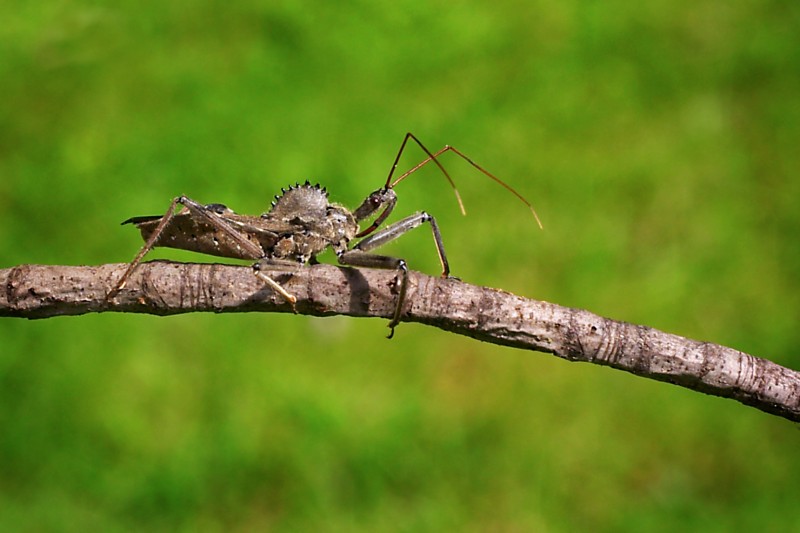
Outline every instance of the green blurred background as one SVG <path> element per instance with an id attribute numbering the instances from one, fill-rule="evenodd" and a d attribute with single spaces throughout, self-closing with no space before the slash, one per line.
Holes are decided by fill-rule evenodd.
<path id="1" fill-rule="evenodd" d="M 442 158 L 462 191 L 469 216 L 462 218 L 448 186 L 435 169 L 425 169 L 398 187 L 400 202 L 393 219 L 422 208 L 438 216 L 455 275 L 465 280 L 740 349 L 798 370 L 800 186 L 800 5 L 796 2 L 542 2 L 532 1 L 458 2 L 77 2 L 5 2 L 0 9 L 0 267 L 24 263 L 93 264 L 129 261 L 141 245 L 136 231 L 118 223 L 133 215 L 162 213 L 172 197 L 184 193 L 202 202 L 222 202 L 243 213 L 261 213 L 280 187 L 308 178 L 326 184 L 335 200 L 351 207 L 382 183 L 404 133 L 412 130 L 432 149 L 451 143 L 519 190 L 536 206 L 546 230 L 538 230 L 525 206 L 453 155 Z M 165 318 L 111 314 L 30 321 L 4 319 L 0 325 L 0 531 L 257 530 L 517 531 L 788 530 L 800 524 L 800 433 L 795 425 L 739 404 L 596 366 L 573 364 L 545 355 L 492 346 L 409 323 L 387 342 L 385 320 L 259 315 L 188 315 Z M 436 275 L 437 261 L 428 230 L 422 228 L 383 250 L 406 258 L 412 267 Z M 157 251 L 152 258 L 214 260 L 182 252 Z M 423 154 L 410 148 L 401 166 L 413 165 Z"/>

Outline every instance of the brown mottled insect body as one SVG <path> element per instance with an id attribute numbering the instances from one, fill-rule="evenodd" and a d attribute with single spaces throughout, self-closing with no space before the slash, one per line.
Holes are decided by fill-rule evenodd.
<path id="1" fill-rule="evenodd" d="M 348 242 L 354 238 L 358 230 L 358 224 L 352 214 L 343 207 L 328 203 L 328 195 L 325 189 L 307 182 L 290 187 L 277 197 L 270 211 L 260 216 L 239 215 L 220 203 L 185 207 L 173 216 L 168 225 L 159 232 L 152 247 L 170 247 L 222 257 L 258 260 L 266 257 L 291 260 L 302 263 L 314 260 L 315 256 L 330 246 L 336 251 L 345 250 Z M 129 218 L 123 224 L 134 223 L 146 241 L 152 237 L 163 216 L 146 216 Z M 236 237 L 221 229 L 221 225 L 236 231 Z M 176 203 L 185 205 L 190 201 L 187 197 Z M 205 212 L 207 216 L 197 217 L 198 209 Z M 241 238 L 247 239 L 252 245 L 243 245 Z"/>
<path id="2" fill-rule="evenodd" d="M 436 157 L 446 151 L 453 151 L 479 170 L 511 191 L 535 212 L 528 202 L 508 186 L 452 147 L 446 146 L 434 154 L 427 150 L 416 137 L 407 133 L 384 186 L 370 194 L 354 212 L 330 202 L 325 188 L 305 182 L 282 190 L 269 211 L 259 216 L 237 214 L 223 204 L 201 204 L 185 196 L 175 198 L 164 215 L 133 217 L 122 223 L 136 225 L 146 242 L 109 295 L 110 299 L 123 288 L 135 268 L 152 248 L 158 246 L 182 249 L 222 257 L 256 260 L 253 273 L 294 307 L 297 299 L 261 270 L 265 267 L 291 272 L 305 263 L 316 263 L 316 256 L 328 248 L 333 250 L 340 264 L 361 267 L 397 270 L 399 275 L 398 299 L 389 325 L 391 338 L 401 318 L 408 284 L 408 271 L 405 260 L 368 253 L 425 223 L 430 223 L 444 278 L 449 276 L 449 267 L 439 229 L 435 218 L 422 210 L 382 229 L 377 230 L 394 208 L 398 199 L 392 187 L 432 160 L 438 166 L 453 187 L 463 213 L 463 206 L 451 178 Z M 408 139 L 413 139 L 429 157 L 392 182 L 392 177 Z M 363 231 L 358 224 L 373 217 L 374 221 Z M 351 247 L 353 239 L 361 240 Z M 178 204 L 183 207 L 176 212 Z"/>

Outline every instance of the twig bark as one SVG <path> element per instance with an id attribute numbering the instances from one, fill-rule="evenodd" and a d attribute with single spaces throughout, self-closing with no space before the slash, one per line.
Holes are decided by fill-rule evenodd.
<path id="1" fill-rule="evenodd" d="M 500 290 L 470 285 L 454 279 L 435 278 L 416 272 L 410 272 L 408 298 L 402 321 L 421 323 L 496 344 L 551 353 L 565 359 L 605 365 L 656 380 L 665 381 L 708 394 L 726 397 L 796 422 L 800 421 L 800 372 L 727 347 L 688 339 L 649 328 L 600 317 L 587 311 L 524 298 Z M 24 265 L 0 270 L 0 316 L 32 319 L 97 312 L 128 312 L 167 315 L 189 312 L 292 312 L 289 305 L 254 276 L 249 267 L 214 264 L 192 264 L 158 261 L 141 264 L 124 289 L 110 301 L 105 298 L 127 265 L 65 266 Z M 391 271 L 345 268 L 318 264 L 290 274 L 266 271 L 297 297 L 297 313 L 317 316 L 340 315 L 390 318 L 396 299 L 396 274 Z"/>

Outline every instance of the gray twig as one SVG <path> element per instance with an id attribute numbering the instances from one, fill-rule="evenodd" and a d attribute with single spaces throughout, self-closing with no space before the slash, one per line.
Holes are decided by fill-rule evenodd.
<path id="1" fill-rule="evenodd" d="M 491 343 L 551 353 L 559 357 L 614 367 L 640 376 L 672 383 L 703 393 L 726 397 L 796 422 L 800 420 L 800 372 L 724 346 L 692 340 L 646 327 L 600 317 L 587 311 L 524 298 L 500 290 L 470 285 L 454 279 L 436 278 L 412 271 L 403 321 L 422 323 Z M 254 276 L 250 267 L 157 261 L 141 264 L 124 289 L 109 301 L 106 297 L 127 265 L 117 264 L 83 267 L 26 265 L 0 270 L 0 281 L 6 290 L 0 292 L 0 316 L 30 319 L 108 311 L 167 315 L 189 312 L 292 312 L 289 305 Z M 297 300 L 297 313 L 318 316 L 338 315 L 391 318 L 396 300 L 396 272 L 320 265 L 298 268 L 297 273 L 270 272 Z"/>

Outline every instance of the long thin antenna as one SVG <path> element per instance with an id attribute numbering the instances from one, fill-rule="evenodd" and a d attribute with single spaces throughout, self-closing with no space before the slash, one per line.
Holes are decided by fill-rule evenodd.
<path id="1" fill-rule="evenodd" d="M 466 215 L 464 204 L 453 180 L 442 164 L 435 158 L 444 151 L 444 149 L 434 154 L 429 151 L 416 136 L 408 132 L 403 141 L 393 164 L 388 175 L 385 188 L 391 189 L 398 183 L 417 170 L 432 160 L 437 165 L 451 186 L 457 199 L 462 215 Z M 398 165 L 400 158 L 409 138 L 413 139 L 420 148 L 428 155 L 427 159 L 402 175 L 392 183 L 392 177 Z"/>
<path id="2" fill-rule="evenodd" d="M 543 226 L 539 217 L 531 203 L 525 199 L 522 195 L 509 185 L 486 170 L 457 149 L 449 145 L 446 145 L 435 153 L 431 153 L 413 134 L 409 133 L 406 136 L 387 180 L 386 188 L 394 188 L 397 184 L 422 167 L 432 161 L 441 169 L 453 188 L 457 198 L 462 214 L 466 214 L 463 203 L 453 181 L 447 172 L 438 160 L 437 157 L 448 151 L 452 151 L 485 175 L 501 185 L 513 194 L 529 208 L 541 230 Z M 403 149 L 409 137 L 413 139 L 426 153 L 429 157 L 424 160 L 391 182 L 392 175 L 397 165 Z"/>

